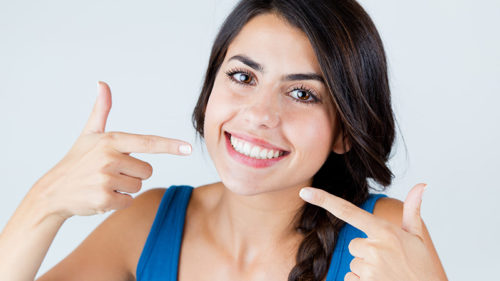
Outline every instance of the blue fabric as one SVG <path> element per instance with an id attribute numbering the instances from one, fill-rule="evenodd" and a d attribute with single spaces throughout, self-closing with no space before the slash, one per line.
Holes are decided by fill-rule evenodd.
<path id="1" fill-rule="evenodd" d="M 136 271 L 137 281 L 173 281 L 177 280 L 178 270 L 178 263 L 187 206 L 192 193 L 193 187 L 185 185 L 173 185 L 166 190 L 164 194 L 158 209 L 152 226 L 139 260 Z M 352 239 L 357 237 L 366 238 L 366 234 L 347 223 L 341 228 L 331 261 L 326 281 L 343 281 L 346 273 L 350 271 L 349 265 L 353 257 L 349 252 L 348 247 L 349 243 Z M 371 213 L 377 200 L 382 197 L 388 197 L 383 194 L 370 194 L 369 198 L 359 207 Z"/>
<path id="2" fill-rule="evenodd" d="M 178 261 L 187 206 L 192 193 L 193 187 L 180 185 L 181 186 L 172 186 L 167 189 L 163 196 L 147 239 L 139 260 L 136 271 L 136 279 L 146 281 L 177 280 Z"/>
<path id="3" fill-rule="evenodd" d="M 330 264 L 329 270 L 327 274 L 326 281 L 344 281 L 344 277 L 350 270 L 350 263 L 354 257 L 350 253 L 348 247 L 351 240 L 358 237 L 363 238 L 367 238 L 367 235 L 362 231 L 347 223 L 341 228 L 341 229 L 337 240 Z M 384 194 L 370 194 L 366 201 L 359 207 L 368 212 L 372 213 L 377 200 L 382 197 L 388 197 Z"/>

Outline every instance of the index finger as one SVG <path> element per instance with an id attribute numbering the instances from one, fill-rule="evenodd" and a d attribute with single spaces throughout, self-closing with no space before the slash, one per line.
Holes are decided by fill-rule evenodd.
<path id="1" fill-rule="evenodd" d="M 153 135 L 144 135 L 120 132 L 109 132 L 105 134 L 108 136 L 111 146 L 118 151 L 122 153 L 165 153 L 177 155 L 189 155 L 191 152 L 191 145 L 184 141 Z"/>
<path id="2" fill-rule="evenodd" d="M 358 229 L 363 231 L 369 237 L 377 236 L 380 231 L 380 219 L 368 212 L 358 207 L 352 203 L 346 200 L 331 194 L 323 190 L 315 188 L 308 187 L 306 188 L 301 188 L 300 195 L 305 201 L 323 208 L 337 217 Z"/>

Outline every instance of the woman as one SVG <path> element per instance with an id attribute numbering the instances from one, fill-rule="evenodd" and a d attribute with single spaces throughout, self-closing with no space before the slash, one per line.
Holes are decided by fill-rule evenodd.
<path id="1" fill-rule="evenodd" d="M 369 193 L 368 177 L 385 187 L 391 183 L 392 173 L 386 165 L 394 139 L 394 126 L 383 46 L 374 25 L 363 9 L 354 1 L 247 0 L 239 3 L 225 21 L 215 40 L 201 94 L 193 114 L 194 127 L 204 139 L 222 181 L 198 187 L 178 186 L 148 190 L 134 199 L 128 194 L 140 191 L 142 180 L 151 177 L 152 166 L 130 156 L 131 152 L 190 154 L 190 145 L 180 140 L 104 131 L 111 104 L 111 93 L 106 83 L 99 83 L 99 95 L 89 120 L 75 144 L 61 162 L 35 183 L 5 228 L 0 239 L 0 273 L 5 280 L 33 280 L 51 242 L 64 221 L 74 215 L 90 215 L 116 209 L 76 250 L 38 280 L 357 280 L 447 280 L 428 233 L 419 215 L 419 208 L 425 184 L 418 184 L 410 192 L 405 202 Z"/>

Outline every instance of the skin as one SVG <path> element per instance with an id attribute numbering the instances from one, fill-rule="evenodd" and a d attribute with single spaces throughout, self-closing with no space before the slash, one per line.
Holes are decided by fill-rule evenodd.
<path id="1" fill-rule="evenodd" d="M 207 107 L 204 128 L 207 147 L 222 181 L 204 189 L 197 189 L 194 194 L 194 202 L 188 209 L 188 222 L 184 238 L 186 242 L 181 250 L 180 280 L 285 280 L 294 264 L 298 246 L 303 238 L 291 226 L 293 217 L 303 202 L 297 195 L 298 190 L 311 184 L 313 176 L 323 163 L 330 151 L 343 152 L 339 136 L 334 136 L 335 127 L 334 108 L 327 100 L 327 90 L 321 82 L 313 80 L 282 82 L 281 77 L 290 73 L 320 73 L 319 66 L 309 41 L 303 33 L 272 14 L 258 16 L 248 22 L 229 47 L 226 57 L 217 75 Z M 246 133 L 260 138 L 291 151 L 289 156 L 272 167 L 264 169 L 251 168 L 232 160 L 226 152 L 224 134 L 226 130 Z M 411 275 L 412 280 L 429 280 L 440 272 L 440 268 L 427 264 L 402 264 L 398 268 L 407 269 L 391 276 L 381 275 L 377 280 L 392 280 Z M 375 209 L 375 216 L 381 213 L 393 224 L 405 223 L 401 219 L 403 206 L 402 202 L 390 198 L 380 200 Z M 295 101 L 286 91 L 300 83 L 321 96 L 322 103 L 302 104 Z M 235 68 L 252 73 L 251 78 L 243 77 L 247 87 L 230 81 L 225 72 Z M 228 59 L 240 53 L 263 65 L 264 71 L 257 71 L 241 62 Z M 425 257 L 427 261 L 439 261 L 434 253 L 428 250 L 430 237 L 421 229 L 418 234 L 427 245 L 420 257 Z M 415 268 L 432 268 L 431 275 L 414 277 Z M 379 272 L 388 272 L 395 264 L 384 264 L 379 268 Z M 392 261 L 401 262 L 397 255 L 392 255 Z M 332 203 L 320 206 L 331 209 Z M 369 272 L 363 274 L 366 278 L 373 275 Z M 349 280 L 360 280 L 358 275 Z M 357 272 L 365 270 L 356 267 Z"/>
<path id="2" fill-rule="evenodd" d="M 422 201 L 422 196 L 427 184 L 417 184 L 410 191 L 403 205 L 402 219 L 394 218 L 394 220 L 401 221 L 401 225 L 395 224 L 393 220 L 388 221 L 380 218 L 375 214 L 371 214 L 343 199 L 318 189 L 308 187 L 301 189 L 300 196 L 306 201 L 321 207 L 367 234 L 367 238 L 353 238 L 348 246 L 349 251 L 354 257 L 350 264 L 351 271 L 345 275 L 345 281 L 372 280 L 448 280 L 433 247 L 420 215 L 420 209 Z"/>
<path id="3" fill-rule="evenodd" d="M 187 210 L 179 268 L 179 280 L 285 280 L 294 265 L 298 246 L 303 238 L 292 229 L 291 222 L 305 199 L 298 196 L 302 187 L 310 186 L 313 176 L 331 151 L 343 153 L 340 135 L 335 134 L 335 113 L 332 105 L 327 103 L 325 87 L 318 81 L 283 82 L 280 77 L 290 73 L 321 72 L 309 42 L 303 33 L 274 15 L 260 15 L 248 22 L 232 43 L 216 79 L 206 112 L 205 137 L 208 150 L 222 181 L 194 189 Z M 137 196 L 128 207 L 128 200 L 123 207 L 99 205 L 99 210 L 118 209 L 100 225 L 67 257 L 37 280 L 41 281 L 74 280 L 135 280 L 136 267 L 165 189 L 151 189 Z M 384 249 L 397 249 L 380 257 L 388 257 L 392 264 L 383 263 L 375 259 L 383 269 L 387 266 L 404 269 L 391 276 L 378 277 L 371 280 L 403 280 L 398 278 L 413 280 L 432 280 L 412 273 L 430 270 L 438 276 L 435 280 L 447 280 L 425 225 L 415 230 L 416 212 L 420 207 L 414 190 L 407 204 L 393 198 L 383 198 L 377 201 L 373 214 L 364 214 L 356 207 L 350 206 L 349 212 L 343 212 L 345 202 L 311 188 L 312 194 L 308 201 L 324 208 L 367 232 L 370 238 L 390 242 L 379 245 L 377 253 L 382 253 Z M 272 167 L 258 170 L 233 162 L 226 153 L 223 130 L 236 130 L 268 141 L 291 152 L 287 157 Z M 49 180 L 52 176 L 48 176 L 35 185 L 20 209 L 40 210 L 54 202 L 65 202 L 63 196 L 70 197 L 71 193 L 56 193 Z M 108 87 L 100 87 L 101 92 L 85 130 L 89 134 L 87 146 L 91 147 L 90 140 L 105 135 L 104 128 L 110 108 L 111 94 Z M 96 212 L 96 206 L 82 206 L 68 214 L 69 207 L 36 225 L 35 231 L 39 247 L 49 245 L 62 222 L 56 219 L 69 214 Z M 173 146 L 164 152 L 173 153 L 181 141 L 153 138 L 142 141 L 136 135 L 133 142 L 129 136 L 115 134 L 116 139 L 129 139 L 129 146 L 120 148 L 121 156 L 134 151 L 161 151 L 160 147 Z M 298 84 L 304 85 L 322 96 L 323 103 L 301 104 L 288 94 Z M 384 229 L 400 229 L 399 235 L 408 241 L 417 235 L 422 243 L 418 248 L 399 247 L 388 231 L 383 236 L 372 230 L 375 225 L 384 225 Z M 251 71 L 257 83 L 244 87 L 228 80 L 225 71 L 236 66 Z M 264 65 L 264 72 L 260 73 L 237 61 L 227 61 L 234 54 L 243 54 Z M 407 263 L 398 258 L 398 253 L 409 252 L 432 261 L 433 266 Z M 135 162 L 135 169 L 129 164 L 128 169 L 115 167 L 115 171 L 142 172 L 142 178 L 150 177 L 151 170 L 147 164 Z M 0 239 L 5 245 L 23 232 L 11 225 Z M 49 188 L 56 194 L 62 194 L 59 200 L 49 201 L 50 195 L 43 191 Z M 130 192 L 140 190 L 138 183 L 128 184 Z M 104 147 L 118 146 L 118 142 L 108 141 Z M 357 265 L 353 272 L 369 272 Z M 20 224 L 23 220 L 16 218 L 10 225 Z M 85 146 L 81 145 L 72 149 L 75 153 Z M 355 254 L 363 256 L 363 251 L 358 250 Z M 37 272 L 32 263 L 29 270 Z M 23 245 L 19 240 L 11 245 Z M 41 263 L 45 253 L 39 255 Z M 29 278 L 11 280 L 34 280 Z"/>
<path id="4" fill-rule="evenodd" d="M 284 75 L 292 73 L 321 73 L 320 68 L 308 39 L 301 31 L 290 26 L 274 15 L 262 15 L 249 21 L 230 45 L 224 61 L 216 77 L 213 89 L 206 110 L 204 129 L 207 149 L 223 182 L 210 186 L 208 190 L 196 189 L 193 201 L 211 199 L 209 204 L 200 203 L 201 207 L 188 207 L 188 224 L 184 238 L 186 242 L 181 251 L 180 279 L 189 280 L 204 278 L 215 280 L 284 280 L 295 263 L 294 257 L 302 237 L 293 229 L 291 221 L 304 202 L 298 195 L 299 188 L 312 184 L 312 177 L 320 168 L 333 147 L 334 110 L 327 98 L 328 93 L 324 84 L 316 80 L 282 81 Z M 263 139 L 290 152 L 287 157 L 269 168 L 259 169 L 235 162 L 226 151 L 224 131 L 243 133 Z M 323 101 L 307 104 L 302 102 L 290 92 L 299 84 L 313 90 Z M 230 79 L 226 72 L 236 68 L 248 72 L 251 78 L 244 79 L 246 85 L 237 84 Z M 263 66 L 263 71 L 258 71 L 237 60 L 229 60 L 236 55 L 245 55 Z M 206 264 L 206 259 L 216 260 L 221 262 Z M 241 76 L 232 74 L 236 78 Z"/>

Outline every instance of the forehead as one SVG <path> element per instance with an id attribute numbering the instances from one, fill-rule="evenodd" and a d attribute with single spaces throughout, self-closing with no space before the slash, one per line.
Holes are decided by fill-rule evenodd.
<path id="1" fill-rule="evenodd" d="M 256 16 L 247 22 L 229 46 L 226 56 L 226 60 L 236 54 L 243 54 L 251 58 L 264 66 L 266 70 L 282 72 L 312 72 L 321 73 L 318 62 L 308 38 L 303 31 L 291 25 L 283 19 L 276 15 L 267 13 Z"/>

